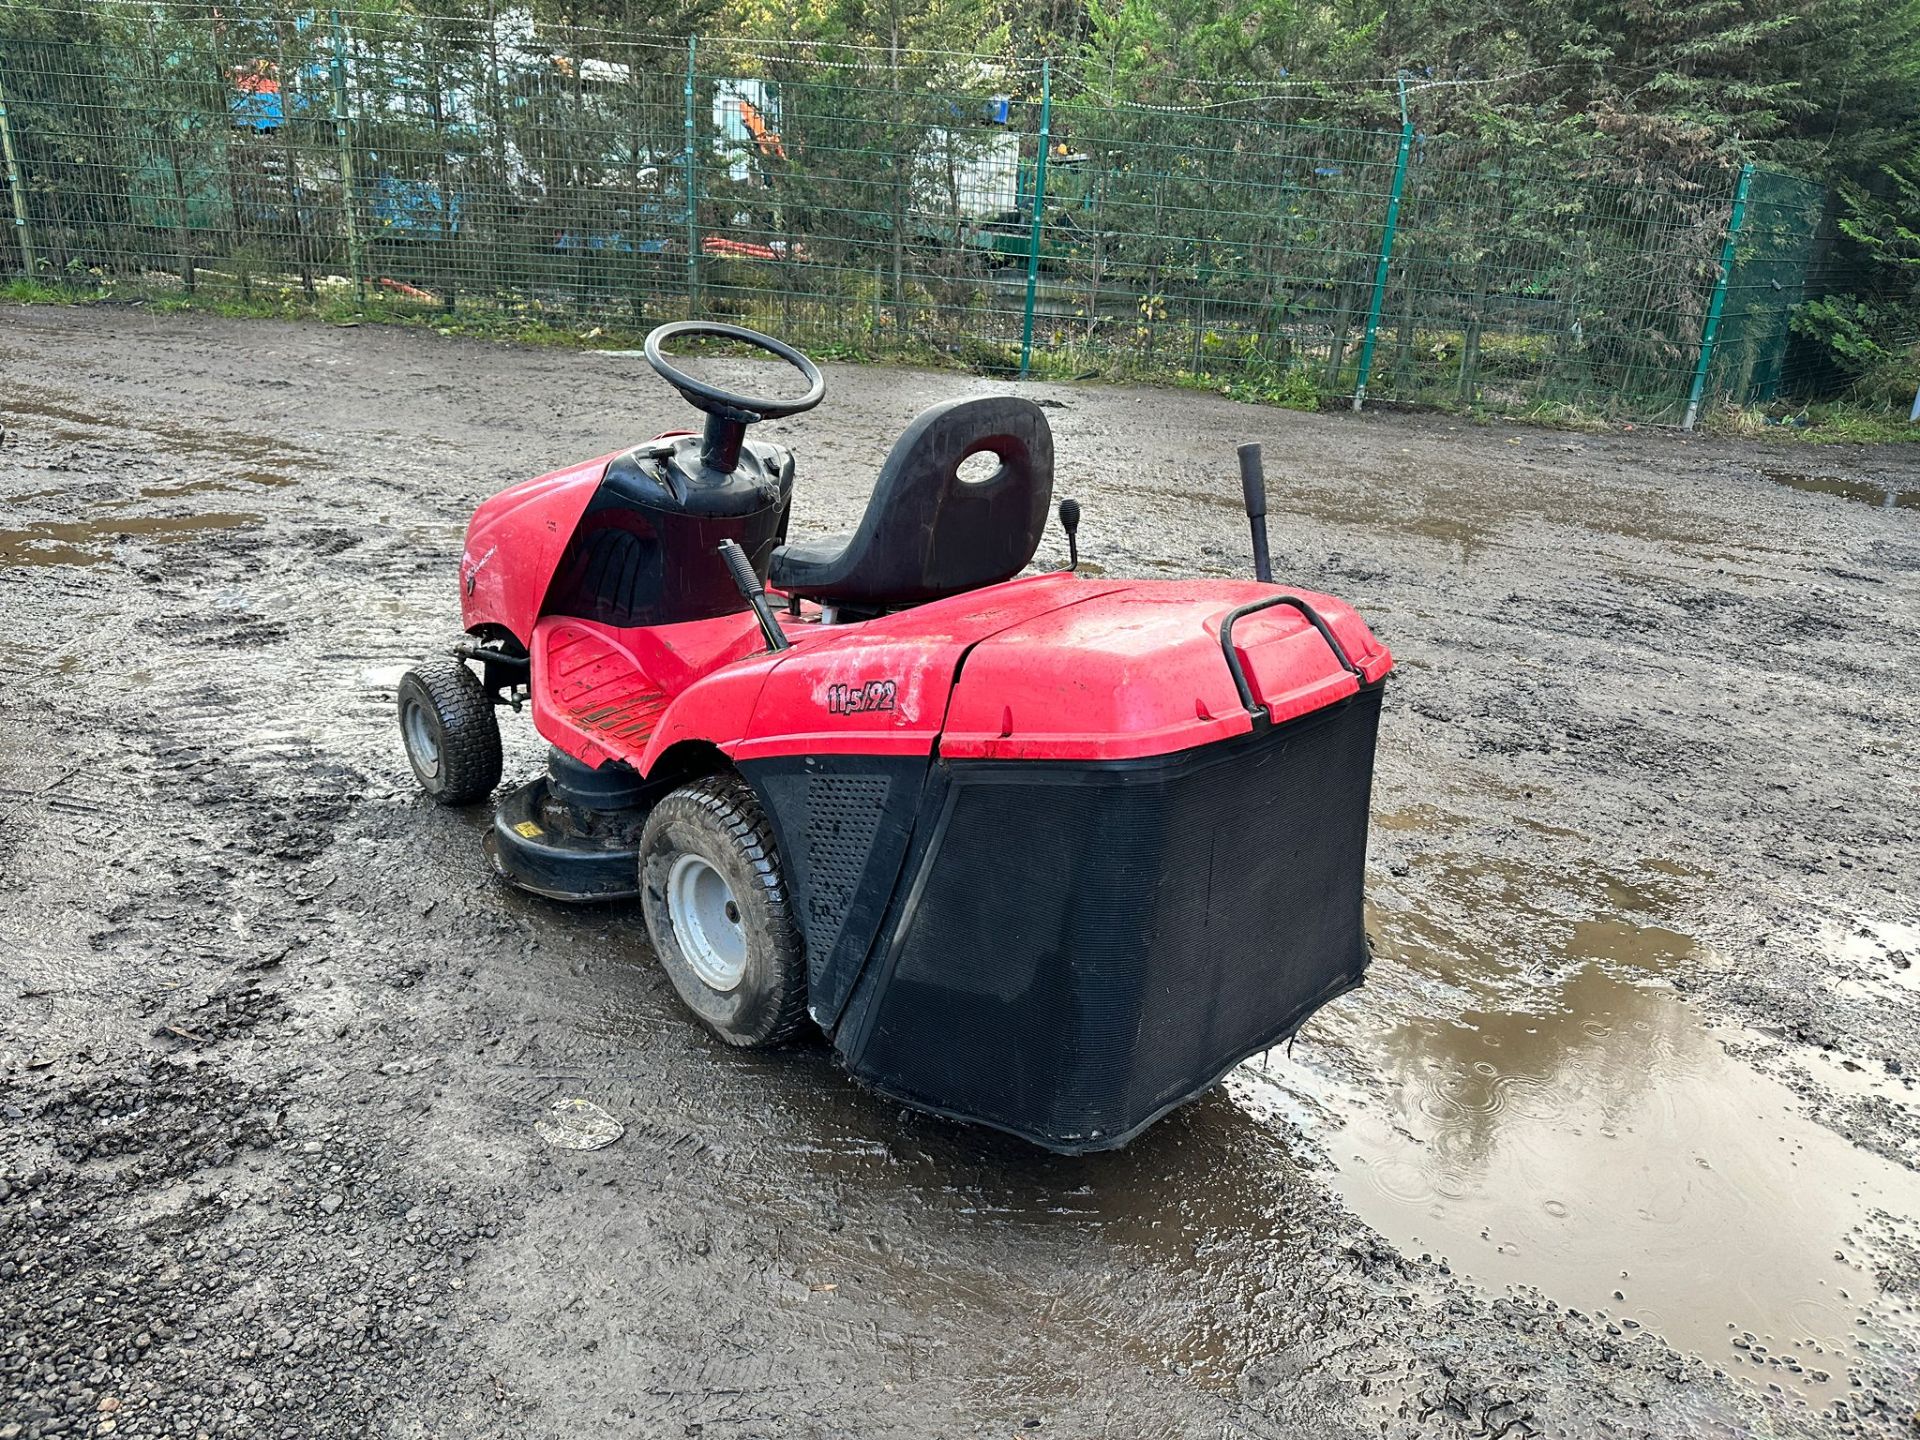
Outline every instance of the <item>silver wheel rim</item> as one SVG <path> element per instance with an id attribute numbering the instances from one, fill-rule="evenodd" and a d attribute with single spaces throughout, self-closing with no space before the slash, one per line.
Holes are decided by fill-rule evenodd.
<path id="1" fill-rule="evenodd" d="M 424 707 L 417 700 L 407 703 L 403 716 L 403 732 L 408 751 L 424 777 L 431 779 L 438 778 L 441 766 L 441 752 L 434 726 Z"/>
<path id="2" fill-rule="evenodd" d="M 702 982 L 717 992 L 730 993 L 742 982 L 747 962 L 747 939 L 737 902 L 724 876 L 702 856 L 684 853 L 674 860 L 667 878 L 666 895 L 669 919 L 686 960 Z"/>

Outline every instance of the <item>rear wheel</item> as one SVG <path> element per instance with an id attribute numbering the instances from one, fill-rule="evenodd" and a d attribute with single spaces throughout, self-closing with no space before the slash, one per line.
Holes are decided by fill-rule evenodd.
<path id="1" fill-rule="evenodd" d="M 725 1042 L 742 1047 L 768 1047 L 791 1039 L 805 1017 L 806 981 L 803 943 L 791 913 L 772 831 L 749 786 L 734 776 L 702 778 L 667 795 L 651 812 L 641 840 L 640 871 L 643 913 L 661 963 L 684 1003 Z"/>
<path id="2" fill-rule="evenodd" d="M 409 670 L 399 683 L 397 705 L 402 738 L 411 767 L 423 790 L 437 802 L 450 806 L 468 805 L 486 797 L 498 784 L 502 771 L 502 748 L 495 708 L 482 683 L 465 663 L 450 658 L 431 661 Z"/>

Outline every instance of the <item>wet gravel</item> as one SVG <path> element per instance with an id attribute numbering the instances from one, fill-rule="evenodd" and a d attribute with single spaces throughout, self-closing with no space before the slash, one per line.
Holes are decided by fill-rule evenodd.
<path id="1" fill-rule="evenodd" d="M 1040 385 L 1089 561 L 1113 574 L 1228 573 L 1244 565 L 1232 444 L 1264 440 L 1282 573 L 1355 601 L 1396 651 L 1375 801 L 1373 978 L 1255 1076 L 1187 1108 L 1121 1154 L 1066 1161 L 897 1110 L 849 1084 L 818 1049 L 756 1058 L 710 1044 L 677 1007 L 633 917 L 516 897 L 488 877 L 477 816 L 442 813 L 416 797 L 391 730 L 392 683 L 458 626 L 452 567 L 471 505 L 509 482 L 681 422 L 678 403 L 636 359 L 480 345 L 412 332 L 232 322 L 129 310 L 0 307 L 0 672 L 0 1440 L 59 1435 L 1603 1435 L 1912 1433 L 1919 1285 L 1912 1212 L 1863 1221 L 1836 1251 L 1834 1283 L 1873 1305 L 1868 1341 L 1836 1356 L 1735 1327 L 1726 1352 L 1681 1357 L 1605 1292 L 1590 1300 L 1550 1249 L 1531 1288 L 1468 1278 L 1479 1262 L 1422 1243 L 1423 1215 L 1380 1200 L 1346 1159 L 1417 1085 L 1401 1025 L 1566 1003 L 1579 964 L 1659 987 L 1747 1073 L 1787 1084 L 1801 1123 L 1910 1172 L 1920 1160 L 1915 658 L 1920 658 L 1920 515 L 1859 498 L 1920 492 L 1920 454 L 1627 435 L 1581 436 L 1408 416 L 1292 416 L 1187 393 Z M 800 453 L 799 530 L 850 525 L 891 437 L 925 403 L 994 387 L 965 377 L 830 367 L 827 404 L 775 428 Z M 604 1106 L 626 1134 L 593 1153 L 548 1148 L 534 1127 L 565 1096 Z M 1739 1222 L 1797 1234 L 1787 1199 L 1828 1176 L 1782 1171 L 1780 1195 Z M 510 726 L 509 776 L 539 763 L 525 725 Z M 1639 939 L 1596 950 L 1595 922 Z"/>

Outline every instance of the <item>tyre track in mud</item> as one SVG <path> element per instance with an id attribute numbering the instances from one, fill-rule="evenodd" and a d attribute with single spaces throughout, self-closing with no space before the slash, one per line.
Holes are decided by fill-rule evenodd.
<path id="1" fill-rule="evenodd" d="M 1855 1422 L 1730 1385 L 1651 1340 L 1527 1295 L 1488 1300 L 1435 1260 L 1385 1246 L 1332 1197 L 1311 1136 L 1212 1095 L 1120 1155 L 1065 1163 L 907 1114 L 852 1088 L 815 1049 L 767 1059 L 718 1051 L 679 1013 L 633 918 L 508 896 L 487 877 L 475 822 L 420 802 L 391 736 L 391 683 L 457 623 L 449 576 L 470 505 L 511 480 L 634 437 L 622 412 L 672 414 L 631 363 L 442 342 L 418 335 L 35 310 L 3 312 L 0 476 L 33 549 L 64 545 L 100 562 L 0 569 L 11 626 L 0 864 L 16 902 L 0 925 L 23 1010 L 0 1031 L 6 1122 L 0 1252 L 30 1257 L 3 1296 L 0 1420 L 31 1434 L 949 1434 L 1652 1434 L 1847 1429 Z M 1378 609 L 1404 670 L 1381 776 L 1383 810 L 1439 804 L 1489 817 L 1469 850 L 1519 853 L 1564 894 L 1539 911 L 1576 915 L 1603 881 L 1567 882 L 1586 845 L 1534 838 L 1514 817 L 1614 832 L 1635 794 L 1538 807 L 1474 782 L 1535 755 L 1563 789 L 1659 767 L 1666 753 L 1635 701 L 1603 709 L 1547 668 L 1605 652 L 1655 678 L 1684 670 L 1656 633 L 1674 612 L 1820 638 L 1822 614 L 1664 576 L 1662 592 L 1566 586 L 1527 622 L 1568 653 L 1516 674 L 1496 630 L 1513 605 L 1472 577 L 1471 524 L 1392 509 L 1378 537 L 1335 519 L 1286 532 L 1296 575 Z M 1176 514 L 1164 489 L 1140 486 L 1077 391 L 1048 387 L 1063 454 L 1087 457 L 1085 552 L 1116 570 L 1239 568 L 1234 514 Z M 855 423 L 805 448 L 800 526 L 849 523 L 890 433 L 961 380 L 834 371 Z M 1488 920 L 1423 866 L 1432 838 L 1416 827 L 1375 838 L 1392 908 Z M 583 1093 L 623 1118 L 627 1139 L 590 1157 L 545 1151 L 530 1130 L 546 1102 Z M 1888 871 L 1909 839 L 1895 810 L 1857 806 L 1854 824 L 1782 844 L 1793 862 L 1835 836 Z M 258 522 L 88 540 L 102 505 L 179 519 L 188 494 Z M 1476 627 L 1447 641 L 1472 683 L 1443 685 L 1420 653 L 1421 604 L 1471 606 Z M 1866 1367 L 1849 1404 L 1872 1432 L 1904 1423 L 1895 1374 Z M 1310 448 L 1275 459 L 1300 516 L 1337 503 Z M 1876 581 L 1839 580 L 1822 610 L 1848 631 Z M 1247 414 L 1194 396 L 1147 399 L 1198 406 L 1202 427 Z M 536 747 L 510 729 L 508 779 L 538 764 Z M 1866 1132 L 1904 1148 L 1911 1121 L 1899 1108 Z M 1404 545 L 1450 547 L 1405 576 Z M 1723 751 L 1689 767 L 1694 781 L 1739 760 Z M 1678 704 L 1658 733 L 1700 727 Z M 1879 681 L 1852 703 L 1879 717 Z M 1444 756 L 1456 785 L 1418 774 Z"/>
<path id="2" fill-rule="evenodd" d="M 34 694 L 34 714 L 9 705 L 9 780 L 66 766 L 9 817 L 35 831 L 9 859 L 9 939 L 36 935 L 50 960 L 40 1023 L 6 1036 L 11 1204 L 0 1215 L 10 1256 L 3 1427 L 35 1434 L 357 1433 L 387 1417 L 445 1309 L 445 1282 L 423 1291 L 495 1217 L 468 1220 L 471 1199 L 383 1177 L 374 1139 L 316 1102 L 317 1067 L 298 1042 L 317 1028 L 325 1003 L 290 1004 L 288 976 L 326 966 L 335 934 L 313 903 L 326 884 L 314 868 L 350 807 L 360 776 L 323 753 L 324 732 L 289 717 L 285 684 L 246 671 L 251 659 L 289 646 L 288 630 L 233 598 L 264 559 L 265 537 L 224 536 L 198 548 L 160 547 L 130 566 L 86 570 L 75 587 L 119 601 L 57 647 L 82 658 L 69 683 Z M 77 767 L 35 751 L 64 739 L 88 744 Z M 356 1218 L 362 1206 L 386 1212 L 376 1234 Z M 59 634 L 58 612 L 34 617 Z"/>

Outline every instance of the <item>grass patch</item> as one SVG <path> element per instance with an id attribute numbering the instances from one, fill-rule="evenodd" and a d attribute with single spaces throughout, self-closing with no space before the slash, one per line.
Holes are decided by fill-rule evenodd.
<path id="1" fill-rule="evenodd" d="M 1222 380 L 1217 375 L 1192 375 L 1185 371 L 1177 372 L 1174 383 L 1185 388 L 1208 388 L 1241 402 L 1314 413 L 1321 408 L 1321 393 L 1312 373 L 1305 368 L 1292 366 L 1250 365 L 1239 373 Z"/>
<path id="2" fill-rule="evenodd" d="M 24 303 L 83 304 L 103 298 L 103 292 L 97 287 L 53 285 L 22 277 L 10 280 L 0 285 L 0 300 Z"/>
<path id="3" fill-rule="evenodd" d="M 1715 435 L 1790 443 L 1825 444 L 1873 444 L 1920 442 L 1920 424 L 1908 423 L 1906 409 L 1838 400 L 1810 403 L 1798 411 L 1784 412 L 1776 408 L 1723 406 L 1705 414 L 1701 428 Z"/>

